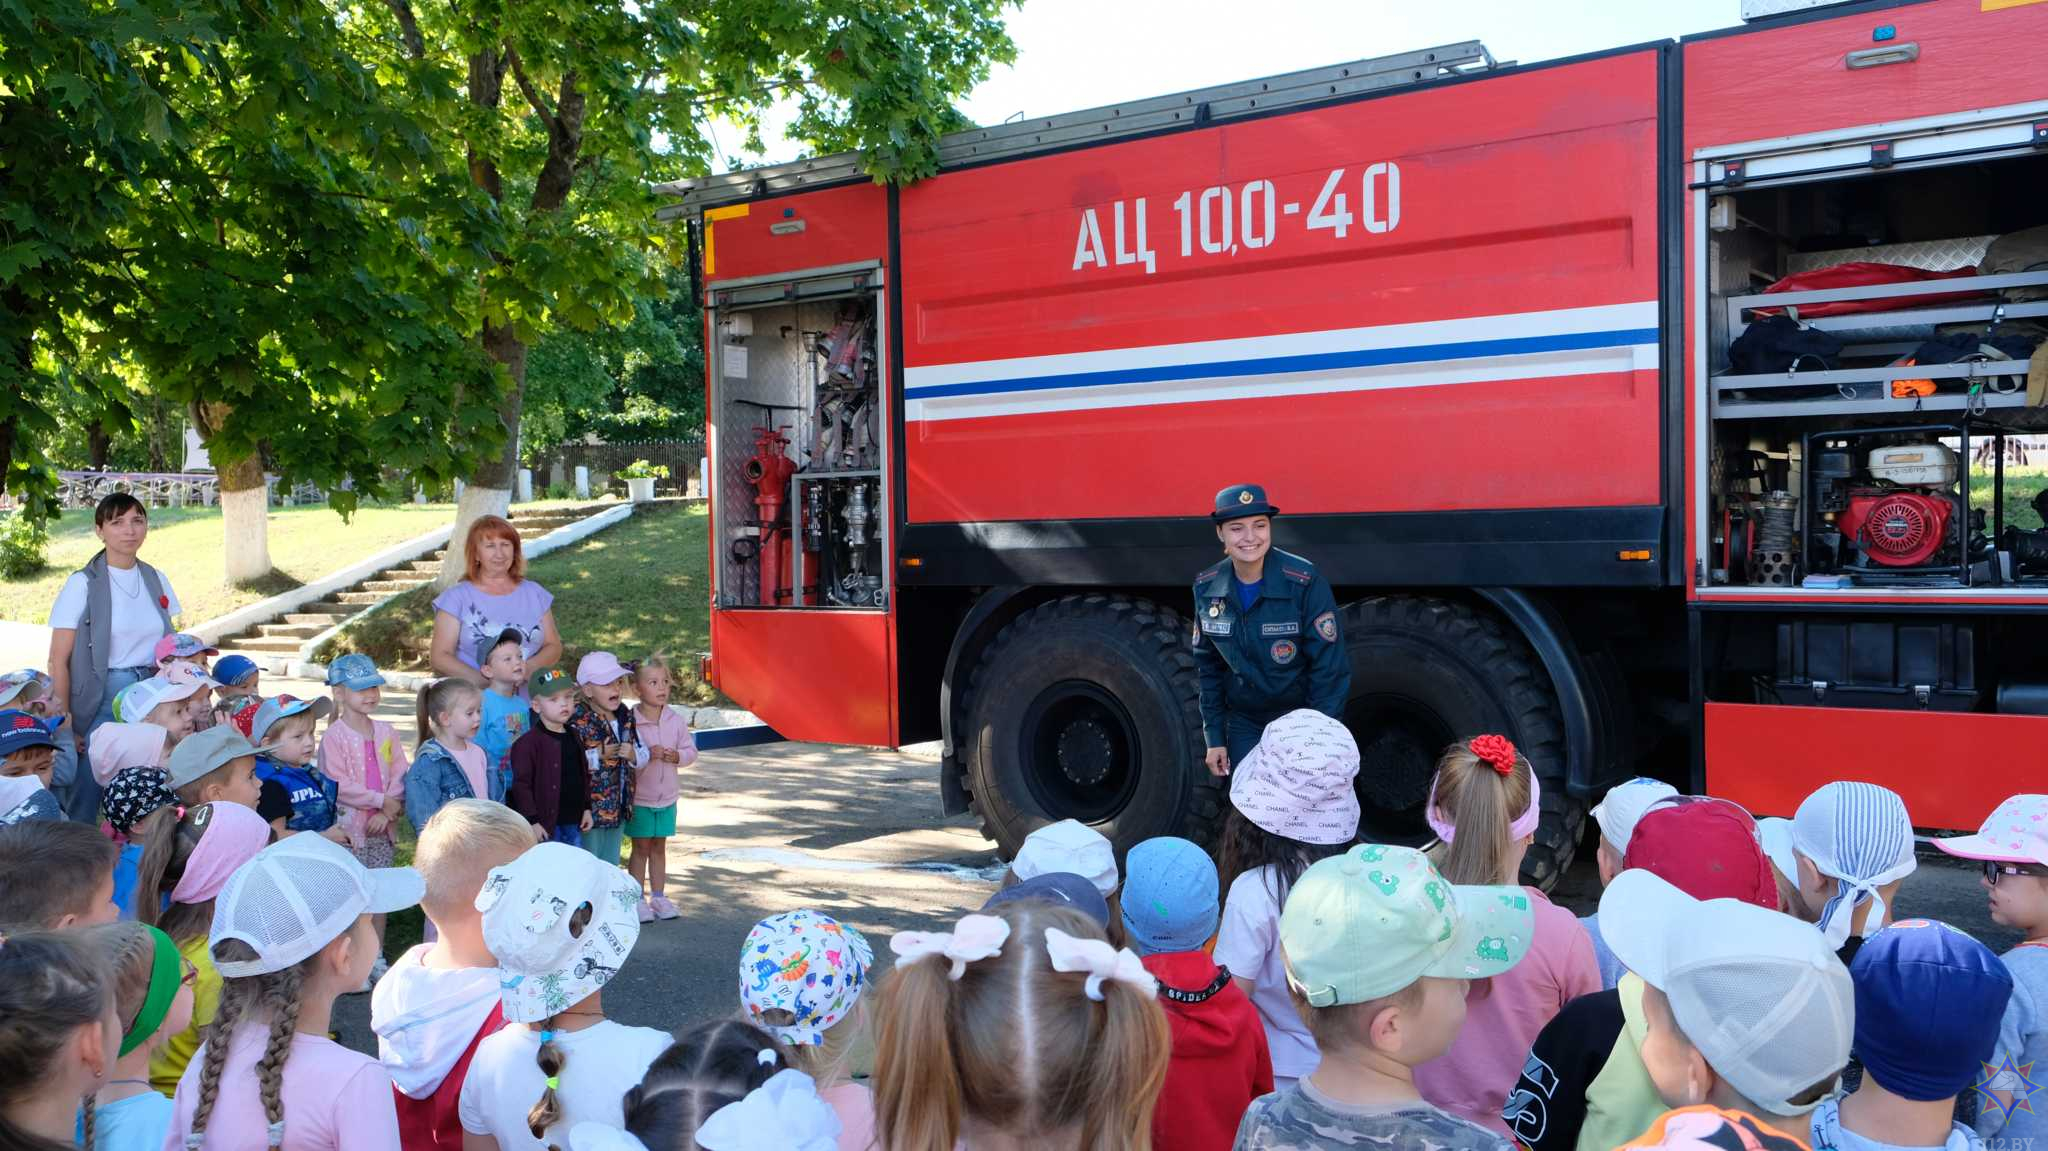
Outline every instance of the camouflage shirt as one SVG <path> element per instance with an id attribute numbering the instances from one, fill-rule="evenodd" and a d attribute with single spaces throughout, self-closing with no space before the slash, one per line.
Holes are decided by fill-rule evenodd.
<path id="1" fill-rule="evenodd" d="M 1317 1151 L 1364 1148 L 1374 1151 L 1513 1151 L 1513 1145 L 1495 1133 L 1419 1101 L 1395 1104 L 1356 1105 L 1339 1102 L 1318 1091 L 1307 1078 L 1253 1102 L 1240 1126 L 1232 1151 Z"/>

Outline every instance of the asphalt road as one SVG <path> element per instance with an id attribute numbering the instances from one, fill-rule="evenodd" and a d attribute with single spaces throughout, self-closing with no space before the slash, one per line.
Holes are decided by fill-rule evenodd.
<path id="1" fill-rule="evenodd" d="M 814 745 L 782 744 L 704 754 L 685 774 L 678 837 L 670 845 L 671 891 L 683 918 L 646 925 L 629 963 L 606 991 L 606 1013 L 625 1022 L 674 1030 L 737 1011 L 737 959 L 745 934 L 761 917 L 801 907 L 818 908 L 864 931 L 876 950 L 878 972 L 890 963 L 887 939 L 895 930 L 931 928 L 983 903 L 1004 867 L 969 817 L 940 818 L 935 745 L 902 753 Z M 1990 924 L 1976 873 L 1930 852 L 1902 890 L 1900 914 L 1946 920 L 2002 951 L 2018 941 L 2014 933 Z M 1558 893 L 1559 901 L 1583 913 L 1597 904 L 1598 876 L 1586 855 L 1574 866 Z M 355 995 L 339 1003 L 335 1018 L 345 1043 L 373 1050 L 367 1026 L 368 995 Z"/>

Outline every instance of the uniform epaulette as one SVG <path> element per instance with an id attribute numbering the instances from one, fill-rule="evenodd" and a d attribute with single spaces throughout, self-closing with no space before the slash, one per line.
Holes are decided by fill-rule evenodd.
<path id="1" fill-rule="evenodd" d="M 1228 566 L 1230 561 L 1227 559 L 1199 573 L 1195 578 L 1195 582 L 1199 583 L 1208 581 L 1216 577 Z"/>
<path id="2" fill-rule="evenodd" d="M 1312 584 L 1314 579 L 1313 572 L 1283 565 L 1281 569 L 1283 574 L 1287 578 L 1304 585 Z"/>

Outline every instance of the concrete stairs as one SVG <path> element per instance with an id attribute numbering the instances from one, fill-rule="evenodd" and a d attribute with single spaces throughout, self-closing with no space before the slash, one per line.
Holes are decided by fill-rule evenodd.
<path id="1" fill-rule="evenodd" d="M 222 640 L 218 645 L 223 653 L 241 653 L 264 665 L 283 658 L 296 658 L 302 645 L 345 619 L 397 595 L 434 582 L 446 551 L 444 547 L 427 556 L 388 568 L 351 587 Z M 533 540 L 604 509 L 607 504 L 531 511 L 516 511 L 509 517 L 524 542 Z"/>

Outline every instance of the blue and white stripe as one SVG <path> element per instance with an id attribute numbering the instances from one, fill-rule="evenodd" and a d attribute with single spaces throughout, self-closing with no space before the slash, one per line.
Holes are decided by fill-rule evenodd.
<path id="1" fill-rule="evenodd" d="M 906 419 L 931 421 L 1195 402 L 1357 392 L 1650 370 L 1657 368 L 1658 331 L 1656 301 L 1074 353 L 909 368 L 906 372 Z"/>

